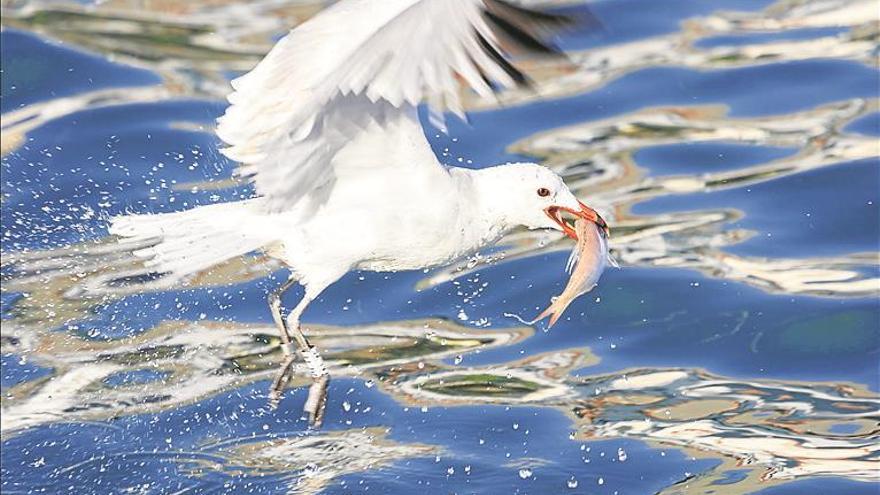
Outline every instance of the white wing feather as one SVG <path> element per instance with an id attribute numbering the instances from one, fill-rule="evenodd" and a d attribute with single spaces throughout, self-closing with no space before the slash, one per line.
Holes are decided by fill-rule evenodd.
<path id="1" fill-rule="evenodd" d="M 462 114 L 458 83 L 462 81 L 483 97 L 494 94 L 489 81 L 507 87 L 523 82 L 522 76 L 503 56 L 514 48 L 548 48 L 540 42 L 541 34 L 562 17 L 543 14 L 535 23 L 526 16 L 534 13 L 499 0 L 343 0 L 289 32 L 251 72 L 233 81 L 228 110 L 218 121 L 217 135 L 229 145 L 222 153 L 241 163 L 238 174 L 252 179 L 268 210 L 287 210 L 309 195 L 318 204 L 334 180 L 343 180 L 352 173 L 352 160 L 371 167 L 374 174 L 404 166 L 440 167 L 422 131 L 414 108 L 425 99 L 436 110 Z M 353 142 L 361 143 L 359 155 L 341 152 Z"/>

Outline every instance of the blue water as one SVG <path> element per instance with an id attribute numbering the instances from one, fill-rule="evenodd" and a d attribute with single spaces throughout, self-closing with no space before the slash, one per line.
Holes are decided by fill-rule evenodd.
<path id="1" fill-rule="evenodd" d="M 236 165 L 219 155 L 211 127 L 224 108 L 225 81 L 253 62 L 242 53 L 201 51 L 197 40 L 160 23 L 143 26 L 136 10 L 114 13 L 140 35 L 130 38 L 58 17 L 10 13 L 1 34 L 3 131 L 2 186 L 2 493 L 539 493 L 875 493 L 880 341 L 880 190 L 878 96 L 880 73 L 867 58 L 790 57 L 692 62 L 706 50 L 831 37 L 846 44 L 852 26 L 836 25 L 779 30 L 684 32 L 682 22 L 730 12 L 760 18 L 771 1 L 693 1 L 605 0 L 591 6 L 602 26 L 565 34 L 560 44 L 571 52 L 626 47 L 626 43 L 672 36 L 689 37 L 677 52 L 603 74 L 600 83 L 471 113 L 468 123 L 450 119 L 450 135 L 427 133 L 433 147 L 447 164 L 480 167 L 508 160 L 545 160 L 572 184 L 588 175 L 576 194 L 612 215 L 612 247 L 623 268 L 606 272 L 596 290 L 574 302 L 556 327 L 524 329 L 506 313 L 530 317 L 563 288 L 569 243 L 545 243 L 533 233 L 499 244 L 507 259 L 450 272 L 349 273 L 311 304 L 303 319 L 333 353 L 368 347 L 375 367 L 335 369 L 323 428 L 312 431 L 300 416 L 306 393 L 302 380 L 292 384 L 275 409 L 267 404 L 267 392 L 278 357 L 265 296 L 288 275 L 283 268 L 251 254 L 221 274 L 170 287 L 123 283 L 108 274 L 131 267 L 107 239 L 106 218 L 125 212 L 164 212 L 249 196 L 249 186 L 210 187 L 209 182 L 228 179 Z M 488 377 L 522 380 L 533 394 L 497 389 L 442 389 L 464 374 L 482 385 Z M 407 354 L 398 347 L 431 329 L 454 329 L 430 348 Z M 820 444 L 834 440 L 855 468 L 819 465 Z M 284 296 L 289 307 L 303 294 L 295 287 Z M 82 13 L 101 26 L 101 10 Z M 381 341 L 377 328 L 400 334 Z M 567 144 L 556 151 L 539 138 Z M 796 445 L 817 455 L 800 457 Z"/>

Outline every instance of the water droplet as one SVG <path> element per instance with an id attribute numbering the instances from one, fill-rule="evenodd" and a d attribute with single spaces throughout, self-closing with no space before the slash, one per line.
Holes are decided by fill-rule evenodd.
<path id="1" fill-rule="evenodd" d="M 598 485 L 604 485 L 604 478 L 600 477 L 597 481 Z"/>

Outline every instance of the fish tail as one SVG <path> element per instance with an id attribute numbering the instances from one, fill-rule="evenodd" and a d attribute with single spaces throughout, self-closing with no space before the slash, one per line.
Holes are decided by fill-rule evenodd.
<path id="1" fill-rule="evenodd" d="M 522 322 L 528 325 L 533 325 L 547 317 L 549 308 L 547 309 L 546 309 L 532 320 L 522 320 Z"/>
<path id="2" fill-rule="evenodd" d="M 531 325 L 534 324 L 550 316 L 550 320 L 548 324 L 548 328 L 552 327 L 558 319 L 561 313 L 554 302 L 535 318 L 527 324 Z"/>
<path id="3" fill-rule="evenodd" d="M 552 328 L 562 314 L 562 311 L 555 310 L 557 311 L 553 311 L 549 314 L 550 318 L 550 319 L 548 323 L 548 328 Z"/>

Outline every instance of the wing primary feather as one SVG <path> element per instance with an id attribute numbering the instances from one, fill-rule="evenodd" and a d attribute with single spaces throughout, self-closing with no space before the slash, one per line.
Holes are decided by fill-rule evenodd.
<path id="1" fill-rule="evenodd" d="M 251 72 L 234 80 L 229 108 L 218 122 L 217 134 L 228 146 L 222 153 L 241 162 L 236 175 L 253 181 L 256 193 L 264 198 L 259 207 L 273 212 L 294 208 L 302 200 L 320 205 L 334 185 L 357 177 L 366 165 L 392 173 L 395 167 L 411 167 L 413 163 L 423 164 L 424 174 L 448 173 L 433 154 L 416 117 L 402 117 L 403 109 L 428 101 L 430 122 L 443 129 L 443 111 L 451 112 L 466 121 L 460 90 L 469 86 L 479 97 L 496 98 L 495 91 L 516 86 L 532 87 L 530 79 L 510 59 L 522 55 L 560 55 L 552 37 L 559 29 L 579 24 L 583 15 L 541 11 L 516 5 L 509 0 L 340 0 L 286 35 Z M 416 143 L 389 156 L 377 143 L 402 141 Z M 406 124 L 400 130 L 389 124 L 393 122 Z"/>
<path id="2" fill-rule="evenodd" d="M 483 0 L 485 11 L 516 25 L 521 29 L 528 32 L 550 32 L 561 29 L 573 27 L 581 22 L 598 23 L 594 16 L 588 12 L 584 19 L 580 16 L 550 12 L 518 6 L 504 0 Z"/>
<path id="3" fill-rule="evenodd" d="M 530 87 L 532 82 L 519 70 L 514 66 L 480 33 L 476 31 L 474 33 L 484 53 L 490 57 L 517 85 L 521 86 Z"/>
<path id="4" fill-rule="evenodd" d="M 502 17 L 498 16 L 491 11 L 488 10 L 483 13 L 486 19 L 495 29 L 493 30 L 505 40 L 510 47 L 525 53 L 531 53 L 541 55 L 550 55 L 557 56 L 562 53 L 554 46 L 541 40 L 533 34 L 526 31 Z"/>

